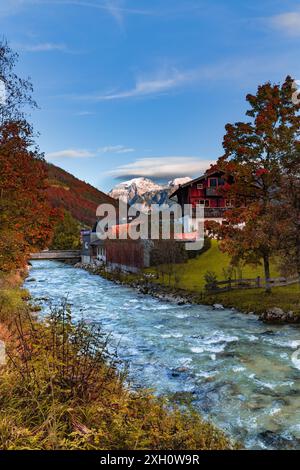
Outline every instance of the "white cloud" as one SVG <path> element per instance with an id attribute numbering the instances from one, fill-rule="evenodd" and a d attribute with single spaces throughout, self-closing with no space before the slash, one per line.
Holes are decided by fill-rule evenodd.
<path id="1" fill-rule="evenodd" d="M 108 11 L 118 24 L 120 26 L 124 25 L 123 24 L 123 12 L 121 8 L 120 9 L 121 3 L 120 5 L 120 0 L 105 0 L 104 5 Z"/>
<path id="2" fill-rule="evenodd" d="M 48 160 L 55 160 L 65 158 L 73 159 L 74 158 L 87 158 L 94 157 L 96 154 L 87 150 L 79 149 L 67 149 L 63 150 L 49 153 L 46 156 Z"/>
<path id="3" fill-rule="evenodd" d="M 98 149 L 98 152 L 101 153 L 119 153 L 117 154 L 123 153 L 127 153 L 134 152 L 135 150 L 134 148 L 126 147 L 122 145 L 116 145 L 112 146 L 106 146 Z"/>
<path id="4" fill-rule="evenodd" d="M 280 67 L 285 68 L 289 68 L 290 59 L 286 56 L 268 61 L 263 58 L 254 56 L 244 57 L 239 57 L 185 70 L 179 70 L 176 68 L 169 68 L 165 66 L 155 73 L 148 75 L 141 75 L 136 78 L 135 85 L 131 88 L 120 90 L 113 90 L 99 94 L 95 93 L 84 95 L 69 95 L 69 98 L 82 101 L 93 102 L 100 102 L 152 97 L 169 94 L 172 92 L 182 90 L 188 87 L 206 85 L 213 82 L 222 82 L 226 80 L 234 81 L 251 80 L 254 82 L 261 80 L 262 73 L 266 76 L 271 74 Z"/>
<path id="5" fill-rule="evenodd" d="M 0 16 L 10 15 L 18 13 L 22 11 L 22 7 L 45 5 L 54 5 L 61 6 L 65 5 L 74 6 L 85 8 L 90 8 L 104 11 L 110 14 L 120 26 L 123 24 L 123 14 L 140 15 L 153 15 L 153 11 L 136 8 L 128 8 L 122 6 L 122 0 L 101 0 L 103 1 L 95 0 L 0 0 Z"/>
<path id="6" fill-rule="evenodd" d="M 18 49 L 27 52 L 49 52 L 56 51 L 65 52 L 69 52 L 69 50 L 65 44 L 60 44 L 48 42 L 44 42 L 46 43 L 30 44 L 19 44 L 13 45 Z"/>
<path id="7" fill-rule="evenodd" d="M 110 175 L 119 178 L 148 177 L 165 179 L 178 177 L 200 175 L 209 168 L 210 164 L 214 161 L 201 159 L 199 157 L 177 156 L 170 157 L 151 157 L 145 158 L 120 166 L 115 170 L 109 172 Z"/>
<path id="8" fill-rule="evenodd" d="M 75 116 L 81 116 L 81 117 L 94 115 L 95 113 L 91 111 L 80 111 L 76 113 L 75 112 Z"/>
<path id="9" fill-rule="evenodd" d="M 300 12 L 299 12 L 293 11 L 295 12 L 289 12 L 281 14 L 274 16 L 271 18 L 271 22 L 272 26 L 290 35 L 295 36 L 300 36 Z"/>
<path id="10" fill-rule="evenodd" d="M 153 77 L 138 77 L 134 87 L 130 89 L 113 92 L 104 93 L 99 95 L 88 95 L 79 97 L 79 99 L 84 99 L 96 102 L 103 101 L 119 100 L 122 99 L 147 96 L 160 94 L 168 92 L 173 89 L 177 88 L 194 79 L 194 72 L 181 72 L 176 69 L 173 69 L 169 71 L 162 70 Z"/>
<path id="11" fill-rule="evenodd" d="M 66 158 L 69 159 L 76 159 L 96 157 L 97 155 L 104 154 L 109 154 L 113 153 L 117 154 L 128 153 L 135 151 L 135 148 L 126 147 L 122 145 L 117 145 L 113 146 L 107 146 L 99 148 L 94 151 L 83 149 L 70 148 L 48 153 L 46 156 L 48 160 L 57 160 Z"/>

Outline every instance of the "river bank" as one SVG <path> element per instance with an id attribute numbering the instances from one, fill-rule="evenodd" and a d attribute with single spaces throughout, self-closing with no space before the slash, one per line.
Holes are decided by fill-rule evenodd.
<path id="1" fill-rule="evenodd" d="M 288 299 L 282 304 L 284 294 L 289 295 L 283 291 L 287 288 L 275 289 L 279 294 L 274 300 L 271 295 L 262 293 L 256 289 L 226 292 L 215 294 L 193 292 L 173 287 L 170 287 L 154 281 L 152 274 L 131 274 L 113 271 L 108 271 L 103 267 L 93 264 L 88 264 L 78 263 L 73 267 L 84 269 L 93 274 L 101 276 L 118 284 L 131 287 L 135 289 L 140 293 L 150 295 L 158 299 L 177 303 L 178 305 L 191 304 L 199 304 L 213 306 L 214 309 L 219 310 L 226 308 L 231 308 L 241 311 L 246 314 L 256 314 L 261 321 L 270 324 L 300 324 L 300 302 L 298 307 L 299 311 L 295 312 L 286 306 Z"/>
<path id="2" fill-rule="evenodd" d="M 188 449 L 209 450 L 234 449 L 235 445 L 220 431 L 195 412 L 181 409 L 169 400 L 156 397 L 144 387 L 134 390 L 128 388 L 124 367 L 120 369 L 119 359 L 108 347 L 106 334 L 99 327 L 80 320 L 73 322 L 70 305 L 60 298 L 55 306 L 50 306 L 45 317 L 34 313 L 43 309 L 38 304 L 38 299 L 21 286 L 23 277 L 10 277 L 0 283 L 0 340 L 5 343 L 7 361 L 0 365 L 0 446 L 2 450 L 38 449 L 43 450 L 69 450 L 156 449 Z M 24 286 L 31 288 L 36 282 L 33 277 L 27 277 Z M 90 353 L 91 348 L 97 352 Z M 47 301 L 44 295 L 45 306 Z"/>
<path id="3" fill-rule="evenodd" d="M 76 322 L 83 321 L 87 324 L 101 326 L 102 331 L 109 336 L 112 346 L 117 348 L 120 361 L 127 366 L 128 378 L 133 390 L 152 389 L 155 394 L 179 403 L 192 404 L 202 417 L 227 433 L 232 439 L 250 449 L 300 448 L 299 411 L 300 386 L 299 379 L 299 363 L 296 356 L 299 340 L 299 325 L 267 325 L 257 320 L 257 316 L 244 314 L 232 309 L 215 310 L 210 306 L 186 303 L 182 305 L 140 293 L 135 289 L 108 280 L 82 269 L 76 269 L 60 262 L 34 261 L 30 274 L 31 282 L 26 281 L 25 286 L 41 308 L 39 317 L 47 317 L 50 305 L 60 305 L 62 298 L 66 298 Z"/>

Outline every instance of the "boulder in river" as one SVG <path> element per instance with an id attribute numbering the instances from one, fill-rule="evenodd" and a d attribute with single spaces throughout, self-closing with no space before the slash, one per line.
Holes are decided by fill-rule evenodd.
<path id="1" fill-rule="evenodd" d="M 214 304 L 213 307 L 214 310 L 224 310 L 224 306 L 221 304 Z"/>

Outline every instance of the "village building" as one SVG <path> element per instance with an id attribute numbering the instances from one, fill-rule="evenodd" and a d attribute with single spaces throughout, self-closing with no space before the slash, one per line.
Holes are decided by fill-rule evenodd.
<path id="1" fill-rule="evenodd" d="M 222 189 L 226 182 L 232 182 L 230 181 L 225 181 L 225 175 L 223 171 L 214 168 L 214 169 L 209 170 L 203 175 L 180 186 L 169 198 L 175 201 L 182 207 L 182 211 L 184 211 L 184 205 L 192 205 L 193 215 L 196 215 L 196 206 L 199 205 L 203 206 L 204 210 L 204 216 L 205 220 L 213 220 L 222 223 L 224 220 L 224 213 L 234 205 L 234 201 L 225 197 L 222 193 Z"/>
<path id="2" fill-rule="evenodd" d="M 118 220 L 116 224 L 111 226 L 109 230 L 114 236 L 109 236 L 104 240 L 100 239 L 97 233 L 97 221 L 91 231 L 82 231 L 82 263 L 93 263 L 105 266 L 107 270 L 118 270 L 130 272 L 137 272 L 154 264 L 155 254 L 160 253 L 159 257 L 163 260 L 164 254 L 159 243 L 162 239 L 160 235 L 158 240 L 140 238 L 136 240 L 130 236 L 130 232 L 137 222 L 135 218 L 131 217 L 124 220 Z M 178 203 L 181 207 L 183 215 L 185 213 L 184 206 L 189 204 L 192 208 L 192 218 L 188 217 L 188 225 L 182 217 L 181 222 L 184 227 L 183 233 L 179 233 L 175 227 L 173 218 L 171 224 L 173 232 L 168 243 L 165 239 L 164 250 L 173 253 L 174 259 L 179 259 L 182 252 L 183 244 L 192 244 L 198 241 L 199 234 L 198 229 L 199 225 L 196 216 L 196 207 L 200 205 L 204 210 L 204 221 L 214 220 L 222 224 L 225 220 L 224 213 L 234 205 L 233 201 L 225 197 L 222 190 L 226 182 L 232 183 L 225 179 L 225 173 L 215 168 L 209 170 L 203 175 L 191 181 L 181 185 L 170 197 L 173 201 Z M 177 247 L 173 248 L 175 243 Z"/>
<path id="3" fill-rule="evenodd" d="M 136 223 L 134 220 L 126 224 L 118 224 L 110 228 L 110 235 L 114 235 L 102 240 L 97 233 L 97 222 L 92 231 L 82 231 L 82 252 L 81 261 L 85 264 L 94 264 L 105 267 L 107 271 L 112 271 L 119 270 L 123 272 L 130 272 L 135 273 L 145 268 L 164 262 L 179 262 L 183 260 L 184 243 L 193 243 L 194 240 L 190 236 L 184 237 L 183 234 L 177 234 L 171 233 L 170 239 L 164 240 L 160 237 L 157 239 L 146 238 L 133 239 L 130 232 Z"/>

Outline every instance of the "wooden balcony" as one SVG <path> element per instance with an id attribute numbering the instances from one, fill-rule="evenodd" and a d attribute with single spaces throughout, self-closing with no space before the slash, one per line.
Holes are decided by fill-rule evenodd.
<path id="1" fill-rule="evenodd" d="M 205 218 L 213 218 L 211 219 L 220 218 L 224 218 L 224 214 L 228 208 L 205 208 L 204 212 Z"/>
<path id="2" fill-rule="evenodd" d="M 211 208 L 205 207 L 204 210 L 204 217 L 207 219 L 215 219 L 224 218 L 224 213 L 230 208 Z M 193 217 L 196 217 L 196 209 L 193 209 L 193 214 L 192 212 Z"/>
<path id="3" fill-rule="evenodd" d="M 209 197 L 215 196 L 219 196 L 218 188 L 213 187 L 210 187 L 206 188 L 206 196 Z"/>

